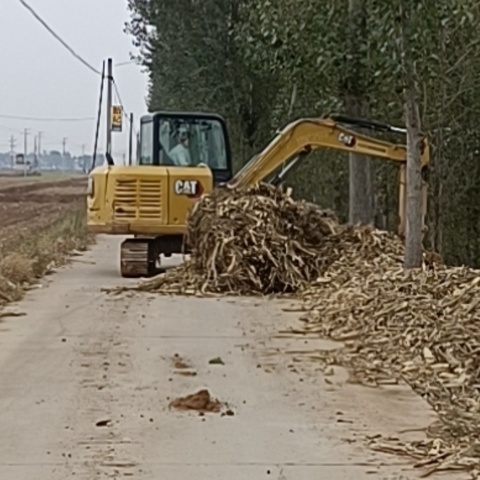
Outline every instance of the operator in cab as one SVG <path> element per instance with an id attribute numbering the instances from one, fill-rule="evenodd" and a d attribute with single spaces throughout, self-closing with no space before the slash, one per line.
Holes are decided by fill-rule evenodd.
<path id="1" fill-rule="evenodd" d="M 187 166 L 191 164 L 191 160 L 189 148 L 189 136 L 187 131 L 182 131 L 179 136 L 179 143 L 175 147 L 170 150 L 168 154 L 176 166 Z"/>

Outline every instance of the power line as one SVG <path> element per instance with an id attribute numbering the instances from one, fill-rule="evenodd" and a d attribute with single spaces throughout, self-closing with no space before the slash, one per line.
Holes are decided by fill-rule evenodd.
<path id="1" fill-rule="evenodd" d="M 131 61 L 126 61 L 117 63 L 116 62 L 115 67 L 120 67 L 132 64 L 136 64 L 137 63 L 136 60 L 129 60 Z"/>
<path id="2" fill-rule="evenodd" d="M 16 128 L 8 127 L 10 126 L 0 125 L 0 128 L 10 131 L 18 133 L 22 133 L 22 131 Z"/>
<path id="3" fill-rule="evenodd" d="M 18 0 L 44 27 L 76 58 L 89 69 L 96 74 L 101 76 L 103 79 L 104 73 L 99 71 L 84 59 L 71 48 L 38 14 L 25 0 Z M 39 121 L 79 121 L 94 120 L 94 118 L 76 119 L 46 119 L 8 116 L 0 115 L 0 117 L 7 118 L 15 118 L 24 120 Z M 122 110 L 127 122 L 130 122 L 130 118 L 126 113 L 119 91 L 118 87 L 114 79 L 112 78 L 117 97 L 122 107 Z M 127 65 L 136 62 L 133 60 L 118 63 L 117 66 Z"/>
<path id="4" fill-rule="evenodd" d="M 25 8 L 29 10 L 32 15 L 62 44 L 70 53 L 89 69 L 96 74 L 101 75 L 101 72 L 94 67 L 85 60 L 78 54 L 57 34 L 55 32 L 35 11 L 31 6 L 27 4 L 25 0 L 18 0 Z"/>
<path id="5" fill-rule="evenodd" d="M 51 122 L 74 122 L 91 121 L 96 119 L 94 117 L 64 118 L 58 118 L 32 117 L 20 116 L 12 115 L 0 114 L 0 118 L 6 118 L 6 119 L 34 121 Z"/>
<path id="6" fill-rule="evenodd" d="M 17 128 L 14 128 L 1 124 L 0 125 L 0 129 L 8 130 L 8 131 L 23 135 L 25 131 Z M 49 138 L 53 139 L 57 139 L 60 137 L 57 137 L 54 133 L 47 131 L 40 132 L 39 130 L 32 128 L 28 129 L 37 133 L 45 133 L 48 137 Z M 81 144 L 75 141 L 71 140 L 70 139 L 70 143 L 72 143 L 78 146 L 82 145 Z M 57 141 L 59 142 L 53 142 L 56 143 L 61 143 L 61 141 Z"/>

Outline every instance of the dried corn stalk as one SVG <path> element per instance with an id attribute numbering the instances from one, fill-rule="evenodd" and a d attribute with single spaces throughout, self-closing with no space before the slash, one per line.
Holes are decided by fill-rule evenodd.
<path id="1" fill-rule="evenodd" d="M 140 289 L 168 293 L 205 293 L 264 294 L 294 293 L 310 284 L 336 260 L 342 256 L 344 248 L 355 249 L 366 258 L 383 249 L 383 255 L 392 254 L 399 259 L 401 244 L 393 235 L 368 229 L 355 229 L 341 226 L 333 213 L 322 209 L 315 205 L 293 200 L 289 193 L 268 185 L 260 185 L 243 189 L 221 188 L 202 198 L 193 208 L 188 221 L 188 242 L 192 251 L 191 259 L 180 267 L 143 284 Z"/>

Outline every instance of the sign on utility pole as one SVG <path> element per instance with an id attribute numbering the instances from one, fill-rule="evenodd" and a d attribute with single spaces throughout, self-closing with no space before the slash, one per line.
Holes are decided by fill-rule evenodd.
<path id="1" fill-rule="evenodd" d="M 112 118 L 111 122 L 112 128 L 112 132 L 122 132 L 123 112 L 122 107 L 117 105 L 113 105 L 112 108 L 112 114 L 111 112 Z"/>

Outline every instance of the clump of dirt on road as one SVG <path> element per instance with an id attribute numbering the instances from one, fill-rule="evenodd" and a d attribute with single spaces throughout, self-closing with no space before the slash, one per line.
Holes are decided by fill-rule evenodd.
<path id="1" fill-rule="evenodd" d="M 169 407 L 178 410 L 186 411 L 191 410 L 201 413 L 219 413 L 222 407 L 222 403 L 216 399 L 213 398 L 208 390 L 203 389 L 193 394 L 178 398 L 170 402 Z"/>
<path id="2" fill-rule="evenodd" d="M 177 354 L 175 354 L 172 359 L 172 363 L 175 369 L 189 369 L 190 367 L 187 361 Z"/>
<path id="3" fill-rule="evenodd" d="M 197 375 L 197 373 L 187 361 L 179 355 L 175 354 L 172 358 L 172 363 L 174 370 L 175 368 L 174 374 L 188 377 L 192 377 Z"/>

